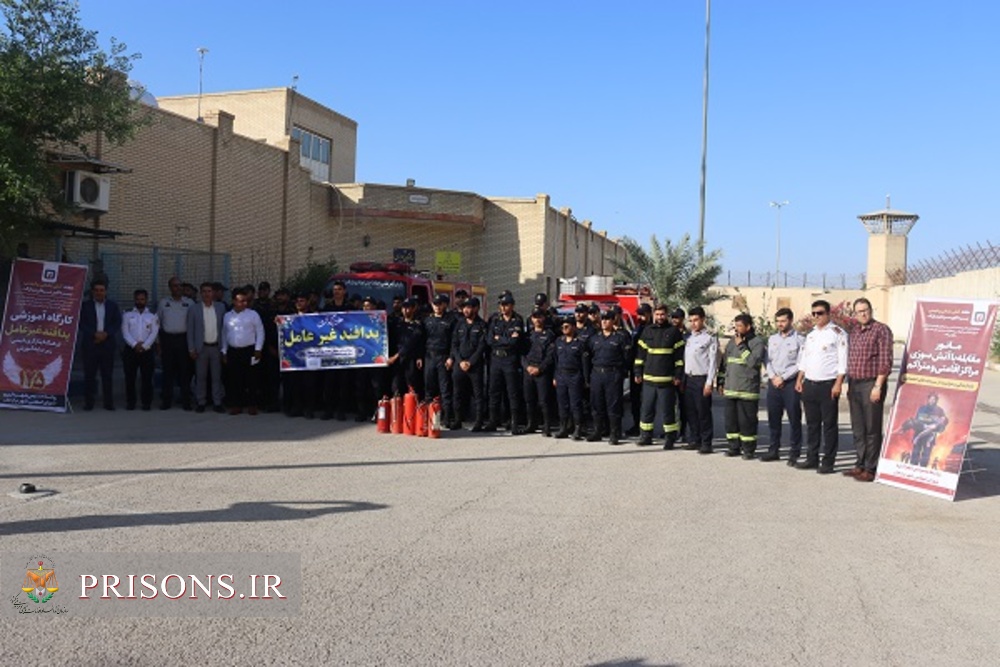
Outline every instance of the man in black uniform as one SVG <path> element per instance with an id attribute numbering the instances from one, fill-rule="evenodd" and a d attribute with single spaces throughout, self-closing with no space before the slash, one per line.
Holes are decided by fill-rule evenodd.
<path id="1" fill-rule="evenodd" d="M 381 367 L 363 367 L 353 369 L 356 400 L 358 411 L 357 421 L 363 421 L 369 419 L 375 420 L 375 411 L 377 403 L 385 390 L 383 381 L 385 369 Z M 377 311 L 377 300 L 371 296 L 366 296 L 362 301 L 362 311 Z"/>
<path id="2" fill-rule="evenodd" d="M 594 427 L 588 441 L 595 442 L 600 440 L 605 428 L 609 427 L 609 444 L 619 445 L 622 435 L 621 431 L 623 386 L 629 357 L 630 339 L 626 333 L 614 329 L 614 312 L 606 311 L 601 314 L 601 331 L 590 337 L 587 345 L 591 355 L 591 404 L 594 420 Z"/>
<path id="3" fill-rule="evenodd" d="M 471 405 L 474 412 L 474 421 L 473 432 L 483 431 L 484 407 L 483 403 L 485 362 L 487 351 L 487 325 L 478 315 L 480 303 L 478 297 L 472 297 L 466 301 L 463 307 L 463 317 L 456 325 L 452 338 L 452 361 L 454 392 L 454 421 L 448 427 L 452 429 L 462 428 L 462 403 L 471 393 Z"/>
<path id="4" fill-rule="evenodd" d="M 550 307 L 547 294 L 539 292 L 535 295 L 534 300 L 535 310 L 543 313 L 544 317 L 544 322 L 545 328 L 550 329 L 557 334 L 557 325 L 555 315 L 552 308 Z"/>
<path id="5" fill-rule="evenodd" d="M 335 416 L 340 421 L 346 420 L 345 407 L 351 399 L 350 394 L 353 389 L 352 369 L 339 368 L 319 371 L 322 375 L 323 392 L 326 409 L 321 418 L 327 420 Z M 325 294 L 321 312 L 345 312 L 351 310 L 345 284 L 337 280 Z"/>
<path id="6" fill-rule="evenodd" d="M 275 301 L 271 299 L 270 291 L 271 287 L 269 282 L 265 281 L 259 283 L 257 290 L 257 297 L 253 307 L 258 313 L 264 326 L 265 336 L 265 343 L 263 351 L 261 379 L 261 389 L 263 409 L 267 412 L 277 412 L 279 408 L 280 374 L 277 328 L 273 320 L 277 313 Z"/>
<path id="7" fill-rule="evenodd" d="M 642 385 L 636 381 L 634 373 L 634 365 L 638 348 L 638 343 L 644 329 L 650 322 L 652 315 L 652 307 L 647 303 L 642 303 L 637 310 L 637 325 L 631 336 L 632 345 L 629 364 L 630 400 L 629 398 L 632 420 L 632 426 L 626 434 L 635 438 L 641 435 L 639 427 L 642 398 Z"/>
<path id="8" fill-rule="evenodd" d="M 561 335 L 556 342 L 555 351 L 555 375 L 554 382 L 559 405 L 560 429 L 555 438 L 567 438 L 572 432 L 574 440 L 582 440 L 584 383 L 583 378 L 583 364 L 586 344 L 577 335 L 576 323 L 574 317 L 567 317 L 561 324 Z"/>
<path id="9" fill-rule="evenodd" d="M 592 305 L 581 303 L 576 306 L 574 316 L 576 321 L 577 337 L 582 341 L 584 349 L 583 370 L 582 380 L 584 385 L 583 402 L 583 417 L 584 421 L 582 425 L 584 429 L 591 420 L 590 396 L 591 356 L 588 345 L 589 338 L 600 329 L 592 324 L 590 316 Z M 599 306 L 593 305 L 597 309 L 599 314 Z"/>
<path id="10" fill-rule="evenodd" d="M 524 431 L 521 425 L 522 390 L 522 371 L 520 358 L 526 336 L 524 320 L 514 311 L 514 297 L 508 293 L 500 297 L 500 313 L 490 321 L 488 328 L 488 340 L 491 350 L 489 389 L 490 421 L 484 428 L 485 431 L 496 431 L 501 421 L 501 402 L 505 395 L 509 403 L 511 418 L 511 435 L 522 435 Z"/>
<path id="11" fill-rule="evenodd" d="M 460 289 L 455 291 L 454 306 L 452 312 L 454 312 L 456 321 L 462 317 L 464 312 L 464 306 L 469 298 L 468 292 L 464 289 Z"/>
<path id="12" fill-rule="evenodd" d="M 524 392 L 528 421 L 526 433 L 534 433 L 538 426 L 537 414 L 540 408 L 542 415 L 542 436 L 550 437 L 553 423 L 551 408 L 551 401 L 555 345 L 557 335 L 548 324 L 550 318 L 545 310 L 537 309 L 531 315 L 532 330 L 528 336 L 528 351 L 524 358 Z"/>
<path id="13" fill-rule="evenodd" d="M 289 371 L 282 374 L 284 412 L 289 417 L 303 416 L 307 419 L 314 419 L 317 406 L 322 400 L 323 373 L 336 371 L 319 371 L 301 370 L 299 371 Z M 294 296 L 294 311 L 290 314 L 303 315 L 311 313 L 309 296 L 303 292 Z M 273 321 L 264 323 L 265 329 L 265 346 L 266 344 L 266 330 L 269 325 L 277 331 L 277 327 Z"/>
<path id="14" fill-rule="evenodd" d="M 640 423 L 641 436 L 638 445 L 651 445 L 658 411 L 662 413 L 665 438 L 664 449 L 673 449 L 678 436 L 678 427 L 676 423 L 676 406 L 678 391 L 684 371 L 684 340 L 678 329 L 669 323 L 667 305 L 661 304 L 654 309 L 653 324 L 644 329 L 636 356 L 634 375 L 637 382 L 642 384 L 642 405 Z"/>
<path id="15" fill-rule="evenodd" d="M 419 401 L 423 397 L 421 371 L 423 366 L 424 344 L 424 333 L 422 325 L 415 317 L 417 306 L 417 300 L 411 297 L 402 301 L 402 317 L 395 320 L 394 325 L 390 332 L 390 356 L 387 363 L 393 376 L 392 390 L 396 395 L 404 395 L 410 387 L 416 392 Z"/>
<path id="16" fill-rule="evenodd" d="M 682 379 L 681 385 L 677 388 L 678 398 L 677 404 L 678 424 L 679 428 L 678 435 L 678 442 L 684 443 L 689 441 L 687 434 L 687 416 L 686 403 L 683 399 L 685 389 L 684 384 L 686 380 L 686 374 Z M 690 334 L 685 325 L 686 314 L 683 308 L 678 307 L 670 314 L 670 323 L 680 332 L 685 344 Z"/>
<path id="17" fill-rule="evenodd" d="M 424 376 L 425 396 L 429 400 L 439 397 L 441 401 L 443 423 L 450 424 L 454 421 L 452 413 L 452 385 L 451 372 L 453 363 L 451 359 L 452 336 L 456 319 L 448 309 L 449 297 L 444 294 L 436 294 L 432 301 L 433 312 L 423 320 L 425 341 Z"/>

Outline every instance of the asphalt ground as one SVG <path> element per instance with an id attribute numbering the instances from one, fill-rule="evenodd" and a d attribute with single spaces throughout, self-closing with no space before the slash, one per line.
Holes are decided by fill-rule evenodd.
<path id="1" fill-rule="evenodd" d="M 299 552 L 304 590 L 300 615 L 286 618 L 0 618 L 3 665 L 200 664 L 467 665 L 992 665 L 1000 652 L 1000 376 L 989 371 L 973 427 L 972 475 L 964 475 L 954 503 L 880 485 L 766 463 L 696 453 L 542 438 L 448 432 L 439 440 L 376 434 L 373 425 L 181 412 L 81 412 L 63 415 L 0 411 L 0 552 Z M 853 462 L 846 407 L 842 400 L 840 469 Z M 24 480 L 54 493 L 31 501 L 9 495 Z M 6 604 L 12 583 L 2 582 Z"/>

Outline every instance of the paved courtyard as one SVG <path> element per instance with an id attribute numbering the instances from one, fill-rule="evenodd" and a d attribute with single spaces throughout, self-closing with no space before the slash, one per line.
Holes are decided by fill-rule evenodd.
<path id="1" fill-rule="evenodd" d="M 300 616 L 287 618 L 197 619 L 0 618 L 4 664 L 159 664 L 727 665 L 996 665 L 1000 643 L 1000 373 L 989 371 L 973 430 L 975 479 L 963 477 L 957 503 L 947 502 L 892 488 L 765 463 L 697 453 L 548 439 L 447 433 L 440 441 L 378 434 L 370 424 L 174 412 L 95 412 L 64 415 L 0 411 L 0 551 L 60 552 L 257 551 L 300 552 L 304 592 Z M 55 493 L 32 501 L 9 495 L 23 480 Z M 840 468 L 854 461 L 842 412 Z M 4 602 L 13 584 L 3 581 Z"/>

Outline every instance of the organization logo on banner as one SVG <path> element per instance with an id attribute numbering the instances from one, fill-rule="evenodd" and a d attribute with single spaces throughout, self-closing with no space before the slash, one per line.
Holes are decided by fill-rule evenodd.
<path id="1" fill-rule="evenodd" d="M 54 560 L 43 555 L 37 555 L 30 558 L 23 569 L 24 575 L 21 585 L 21 590 L 9 599 L 18 614 L 47 613 L 63 614 L 67 610 L 53 600 L 59 589 Z"/>

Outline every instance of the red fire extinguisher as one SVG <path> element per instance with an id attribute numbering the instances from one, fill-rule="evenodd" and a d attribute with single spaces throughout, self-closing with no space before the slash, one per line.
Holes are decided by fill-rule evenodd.
<path id="1" fill-rule="evenodd" d="M 403 433 L 404 414 L 404 410 L 403 406 L 404 402 L 402 397 L 397 394 L 390 401 L 390 431 L 394 434 L 399 434 Z"/>
<path id="2" fill-rule="evenodd" d="M 390 429 L 391 415 L 390 417 L 391 403 L 388 396 L 383 396 L 381 400 L 378 402 L 377 411 L 377 433 L 389 433 Z"/>
<path id="3" fill-rule="evenodd" d="M 428 437 L 435 439 L 440 438 L 441 434 L 441 405 L 440 398 L 436 398 L 429 404 L 428 411 Z"/>
<path id="4" fill-rule="evenodd" d="M 404 435 L 415 435 L 416 431 L 417 395 L 411 387 L 410 390 L 403 398 L 403 422 L 402 431 Z"/>
<path id="5" fill-rule="evenodd" d="M 417 411 L 415 433 L 418 437 L 427 437 L 428 433 L 428 402 L 421 402 L 418 406 Z"/>

